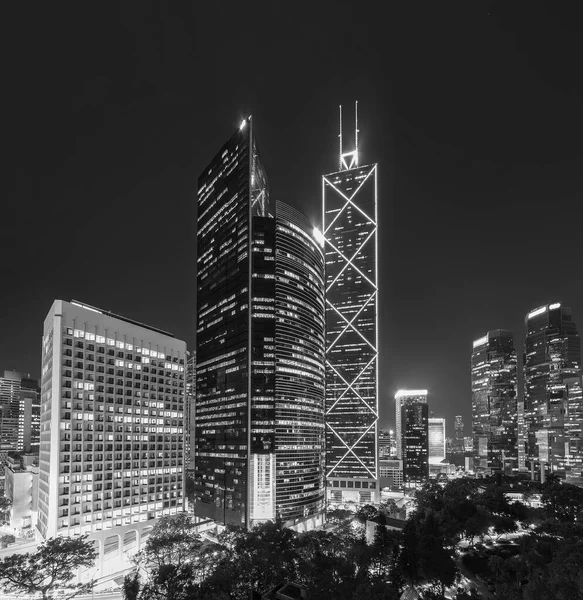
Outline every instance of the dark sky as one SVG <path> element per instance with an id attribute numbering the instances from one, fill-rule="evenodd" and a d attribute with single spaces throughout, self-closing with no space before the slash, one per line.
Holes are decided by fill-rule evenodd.
<path id="1" fill-rule="evenodd" d="M 1 233 L 0 366 L 39 374 L 41 326 L 54 298 L 74 298 L 170 331 L 193 344 L 195 316 L 195 204 L 197 176 L 246 114 L 252 114 L 273 197 L 297 206 L 317 223 L 320 215 L 321 174 L 335 170 L 337 162 L 337 104 L 345 104 L 349 129 L 352 101 L 359 100 L 360 149 L 363 162 L 379 162 L 381 425 L 393 424 L 393 392 L 402 387 L 429 388 L 431 410 L 449 420 L 463 413 L 469 435 L 471 408 L 469 362 L 472 340 L 495 328 L 511 329 L 521 352 L 525 312 L 551 300 L 568 305 L 583 328 L 582 242 L 583 140 L 582 48 L 578 14 L 566 11 L 567 3 L 461 2 L 383 2 L 375 3 L 305 2 L 165 2 L 62 2 L 8 3 L 2 8 L 3 154 Z"/>

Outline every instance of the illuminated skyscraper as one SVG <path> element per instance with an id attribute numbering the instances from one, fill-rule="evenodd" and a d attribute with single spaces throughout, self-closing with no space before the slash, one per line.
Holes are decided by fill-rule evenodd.
<path id="1" fill-rule="evenodd" d="M 525 320 L 526 330 L 524 364 L 525 390 L 524 395 L 524 437 L 527 468 L 537 471 L 542 468 L 564 477 L 579 463 L 579 458 L 570 454 L 579 447 L 578 421 L 582 412 L 580 384 L 581 350 L 580 338 L 570 309 L 554 302 L 529 312 Z M 579 477 L 574 471 L 570 477 Z"/>
<path id="2" fill-rule="evenodd" d="M 339 170 L 322 177 L 323 213 L 323 233 L 325 240 L 326 280 L 326 475 L 329 501 L 338 502 L 346 500 L 367 503 L 375 499 L 378 493 L 377 450 L 378 397 L 377 378 L 378 351 L 377 336 L 378 295 L 377 280 L 377 164 L 360 166 L 358 150 L 358 125 L 355 114 L 356 125 L 354 151 L 344 153 L 342 143 L 342 119 L 340 115 L 340 137 Z"/>
<path id="3" fill-rule="evenodd" d="M 323 452 L 324 448 L 324 255 L 306 219 L 286 204 L 270 205 L 266 174 L 259 159 L 250 117 L 222 148 L 198 180 L 198 269 L 195 431 L 195 514 L 222 523 L 251 528 L 255 523 L 280 518 L 289 525 L 307 527 L 321 523 L 324 506 Z"/>
<path id="4" fill-rule="evenodd" d="M 445 431 L 445 418 L 436 418 L 430 417 L 428 420 L 428 433 L 429 463 L 432 464 L 438 464 L 444 461 L 446 456 L 446 451 L 445 442 L 446 438 Z"/>
<path id="5" fill-rule="evenodd" d="M 517 438 L 517 360 L 512 333 L 504 330 L 489 331 L 486 336 L 474 341 L 471 362 L 473 458 L 474 472 L 490 474 L 495 471 L 501 471 L 510 474 L 517 471 L 518 465 Z"/>
<path id="6" fill-rule="evenodd" d="M 144 522 L 163 516 L 179 514 L 183 509 L 183 454 L 186 344 L 168 333 L 84 304 L 55 300 L 45 320 L 42 347 L 41 416 L 38 498 L 38 530 L 43 539 L 58 535 L 69 536 L 89 534 L 91 539 L 101 539 L 100 556 L 104 556 L 104 543 L 114 527 L 123 540 L 127 531 L 139 529 Z"/>
<path id="7" fill-rule="evenodd" d="M 414 487 L 425 483 L 429 476 L 429 444 L 427 390 L 400 390 L 395 394 L 396 412 L 397 458 L 403 460 L 403 478 L 407 487 Z"/>
<path id="8" fill-rule="evenodd" d="M 312 233 L 313 228 L 303 215 L 281 202 L 276 203 L 276 437 L 276 516 L 289 526 L 308 518 L 312 525 L 322 524 L 325 500 L 324 462 L 325 458 L 324 410 L 325 406 L 325 353 L 324 258 L 322 249 Z"/>
<path id="9" fill-rule="evenodd" d="M 221 149 L 201 175 L 198 182 L 197 265 L 197 320 L 195 434 L 195 474 L 196 516 L 210 518 L 220 523 L 249 527 L 255 522 L 275 518 L 275 222 L 271 211 L 267 178 L 259 158 L 251 118 L 247 118 Z"/>

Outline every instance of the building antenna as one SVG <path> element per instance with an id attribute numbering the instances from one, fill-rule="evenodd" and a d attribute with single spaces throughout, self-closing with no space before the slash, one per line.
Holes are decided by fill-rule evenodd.
<path id="1" fill-rule="evenodd" d="M 356 99 L 355 104 L 355 166 L 359 165 L 358 164 L 358 131 L 359 133 L 358 126 L 358 102 Z"/>
<path id="2" fill-rule="evenodd" d="M 342 142 L 342 107 L 343 106 L 339 105 L 339 157 L 339 169 L 342 169 L 342 153 L 343 149 Z"/>

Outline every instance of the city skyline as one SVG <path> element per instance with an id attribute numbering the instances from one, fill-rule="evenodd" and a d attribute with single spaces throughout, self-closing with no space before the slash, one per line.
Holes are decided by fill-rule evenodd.
<path id="1" fill-rule="evenodd" d="M 3 281 L 10 293 L 2 297 L 1 324 L 6 342 L 0 350 L 0 367 L 39 375 L 41 325 L 47 305 L 55 298 L 76 297 L 176 333 L 194 348 L 193 287 L 183 275 L 195 242 L 187 231 L 192 228 L 196 178 L 209 153 L 244 116 L 253 112 L 261 126 L 259 132 L 274 197 L 295 206 L 319 224 L 319 178 L 336 155 L 337 106 L 359 100 L 360 146 L 364 161 L 379 163 L 379 288 L 386 301 L 380 308 L 380 428 L 393 426 L 392 397 L 401 386 L 430 388 L 433 410 L 450 424 L 457 413 L 471 423 L 468 356 L 472 344 L 483 332 L 501 328 L 515 332 L 517 355 L 523 352 L 522 317 L 533 307 L 559 302 L 572 308 L 575 321 L 583 319 L 583 289 L 568 257 L 578 255 L 577 236 L 547 229 L 547 206 L 557 202 L 565 214 L 576 211 L 583 182 L 579 144 L 583 122 L 576 100 L 582 84 L 572 77 L 569 25 L 535 7 L 527 13 L 495 2 L 468 6 L 461 11 L 435 6 L 416 16 L 408 7 L 390 7 L 389 35 L 367 35 L 361 27 L 350 27 L 347 16 L 318 7 L 310 23 L 293 32 L 300 15 L 291 15 L 291 25 L 263 30 L 276 51 L 267 57 L 252 34 L 250 46 L 239 44 L 251 16 L 233 20 L 215 59 L 210 53 L 218 9 L 203 7 L 199 26 L 186 9 L 175 17 L 163 11 L 147 15 L 147 8 L 111 16 L 105 8 L 80 29 L 70 23 L 86 21 L 87 8 L 62 14 L 54 7 L 32 24 L 20 7 L 11 7 L 13 45 L 30 47 L 7 73 L 9 172 L 8 206 L 3 221 Z M 231 58 L 234 48 L 242 48 L 241 61 L 258 59 L 274 80 L 251 76 Z M 145 246 L 131 258 L 130 276 L 115 251 L 113 239 Z M 175 290 L 176 306 L 166 311 L 164 293 L 152 284 L 162 272 Z M 290 89 L 286 74 L 297 64 L 305 65 L 297 89 Z M 567 259 L 557 263 L 547 251 L 548 243 L 560 242 Z M 120 19 L 135 37 L 139 60 L 127 45 L 128 29 L 115 25 Z M 54 241 L 54 260 L 46 267 L 48 240 Z M 338 28 L 333 44 L 323 44 L 327 34 Z M 544 27 L 546 45 L 533 33 Z M 518 263 L 526 246 L 532 259 Z M 332 47 L 348 50 L 340 61 Z M 110 40 L 107 50 L 102 47 L 103 32 Z M 141 252 L 151 253 L 147 263 L 140 260 Z M 107 248 L 93 240 L 113 240 Z"/>

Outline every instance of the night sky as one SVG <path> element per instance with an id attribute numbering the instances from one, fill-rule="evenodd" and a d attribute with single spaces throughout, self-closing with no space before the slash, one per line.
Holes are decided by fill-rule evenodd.
<path id="1" fill-rule="evenodd" d="M 345 130 L 351 130 L 353 100 L 358 99 L 361 163 L 379 163 L 380 390 L 381 426 L 394 424 L 394 392 L 401 387 L 428 388 L 431 411 L 448 419 L 448 436 L 454 414 L 462 414 L 470 434 L 471 408 L 469 365 L 472 341 L 494 328 L 512 329 L 521 353 L 526 312 L 544 303 L 557 300 L 573 309 L 575 319 L 583 329 L 582 243 L 583 149 L 582 38 L 577 13 L 565 12 L 567 4 L 471 1 L 454 3 L 226 2 L 102 2 L 6 3 L 2 10 L 4 174 L 2 178 L 0 369 L 18 369 L 39 375 L 42 324 L 54 298 L 76 299 L 169 331 L 193 345 L 195 333 L 195 212 L 197 176 L 246 115 L 252 114 L 260 151 L 269 176 L 272 197 L 297 206 L 318 224 L 321 217 L 321 176 L 337 166 L 337 105 L 345 106 Z"/>

